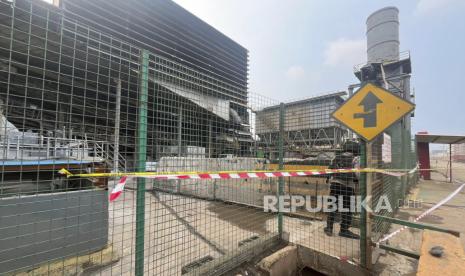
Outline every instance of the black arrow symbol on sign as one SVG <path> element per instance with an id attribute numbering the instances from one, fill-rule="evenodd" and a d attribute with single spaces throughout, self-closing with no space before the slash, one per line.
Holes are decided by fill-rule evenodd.
<path id="1" fill-rule="evenodd" d="M 356 113 L 352 116 L 356 119 L 360 118 L 364 119 L 364 126 L 365 128 L 376 127 L 377 125 L 377 105 L 381 103 L 383 103 L 377 96 L 370 91 L 367 94 L 359 104 L 359 106 L 363 106 L 365 112 L 361 113 Z"/>

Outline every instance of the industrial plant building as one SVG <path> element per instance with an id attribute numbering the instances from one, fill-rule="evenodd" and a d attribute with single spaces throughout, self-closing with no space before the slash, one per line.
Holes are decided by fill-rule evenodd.
<path id="1" fill-rule="evenodd" d="M 149 68 L 148 119 L 148 133 L 147 148 L 148 158 L 154 160 L 165 155 L 184 155 L 189 152 L 200 153 L 210 157 L 231 153 L 238 155 L 250 154 L 246 150 L 252 142 L 247 109 L 248 53 L 246 49 L 173 2 L 165 0 L 149 1 L 86 1 L 68 0 L 56 1 L 52 4 L 39 0 L 19 0 L 14 2 L 1 0 L 0 25 L 0 98 L 4 104 L 3 111 L 7 120 L 22 132 L 30 132 L 45 136 L 73 138 L 89 141 L 103 141 L 108 144 L 108 156 L 113 156 L 115 146 L 119 148 L 120 159 L 129 164 L 135 149 L 136 126 L 139 100 L 139 74 L 142 50 L 148 51 Z"/>
<path id="2" fill-rule="evenodd" d="M 296 101 L 289 102 L 284 104 L 284 117 L 285 133 L 284 137 L 288 150 L 287 154 L 294 155 L 289 157 L 297 157 L 302 158 L 316 153 L 320 151 L 333 151 L 341 146 L 344 137 L 347 138 L 348 131 L 330 115 L 344 102 L 344 98 L 348 93 L 341 91 Z M 263 108 L 257 113 L 255 123 L 256 133 L 260 139 L 260 143 L 264 148 L 268 148 L 277 141 L 279 134 L 279 115 L 280 105 L 276 105 Z"/>
<path id="3" fill-rule="evenodd" d="M 20 268 L 30 268 L 40 263 L 63 257 L 89 253 L 108 247 L 110 218 L 107 188 L 112 185 L 108 177 L 86 178 L 67 178 L 58 172 L 64 168 L 72 172 L 120 172 L 136 170 L 137 159 L 143 152 L 147 167 L 138 170 L 174 170 L 208 157 L 232 156 L 243 157 L 251 156 L 252 135 L 250 129 L 248 105 L 248 50 L 169 0 L 145 1 L 92 1 L 70 0 L 57 1 L 27 0 L 0 0 L 0 169 L 2 206 L 21 204 L 24 208 L 2 208 L 1 246 L 3 256 L 0 260 L 0 274 Z M 33 245 L 14 243 L 15 227 L 22 227 L 25 236 L 32 236 L 41 241 Z M 40 223 L 48 237 L 35 237 L 35 227 Z M 81 219 L 74 224 L 75 210 Z M 58 221 L 61 225 L 47 224 L 46 221 Z M 29 215 L 40 209 L 40 215 Z M 176 162 L 169 162 L 169 158 L 178 158 Z"/>

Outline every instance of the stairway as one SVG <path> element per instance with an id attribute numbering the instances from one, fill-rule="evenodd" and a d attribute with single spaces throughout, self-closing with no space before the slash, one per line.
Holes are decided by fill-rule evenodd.
<path id="1" fill-rule="evenodd" d="M 112 172 L 126 172 L 127 170 L 127 161 L 125 157 L 120 153 L 118 151 L 118 157 L 117 168 L 115 168 L 115 148 L 114 144 L 102 144 L 96 143 L 95 150 L 96 156 L 103 158 L 111 169 Z"/>

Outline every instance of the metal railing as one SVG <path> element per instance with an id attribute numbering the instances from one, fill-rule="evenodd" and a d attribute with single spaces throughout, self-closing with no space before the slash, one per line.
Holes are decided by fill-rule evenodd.
<path id="1" fill-rule="evenodd" d="M 393 56 L 390 58 L 385 58 L 381 60 L 377 61 L 371 61 L 374 62 L 379 62 L 383 64 L 388 64 L 394 62 L 400 61 L 401 60 L 405 60 L 410 58 L 410 51 L 403 51 L 399 53 L 399 56 Z M 367 65 L 367 62 L 364 63 L 361 63 L 354 66 L 353 68 L 353 72 L 355 73 L 360 71 L 363 66 Z"/>
<path id="2" fill-rule="evenodd" d="M 88 141 L 84 140 L 40 136 L 37 143 L 28 143 L 24 138 L 24 136 L 19 135 L 11 137 L 0 143 L 2 155 L 2 160 L 33 160 L 37 161 L 42 160 L 56 159 L 88 161 L 97 162 L 103 162 L 104 160 L 108 160 L 109 154 L 104 149 L 105 142 Z"/>

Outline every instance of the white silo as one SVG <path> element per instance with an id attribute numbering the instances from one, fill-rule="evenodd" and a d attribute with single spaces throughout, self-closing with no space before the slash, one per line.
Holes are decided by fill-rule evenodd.
<path id="1" fill-rule="evenodd" d="M 366 31 L 367 39 L 367 57 L 368 63 L 376 62 L 395 61 L 399 60 L 399 48 L 400 44 L 399 39 L 399 10 L 395 7 L 386 7 L 372 13 L 366 20 L 367 32 Z"/>

